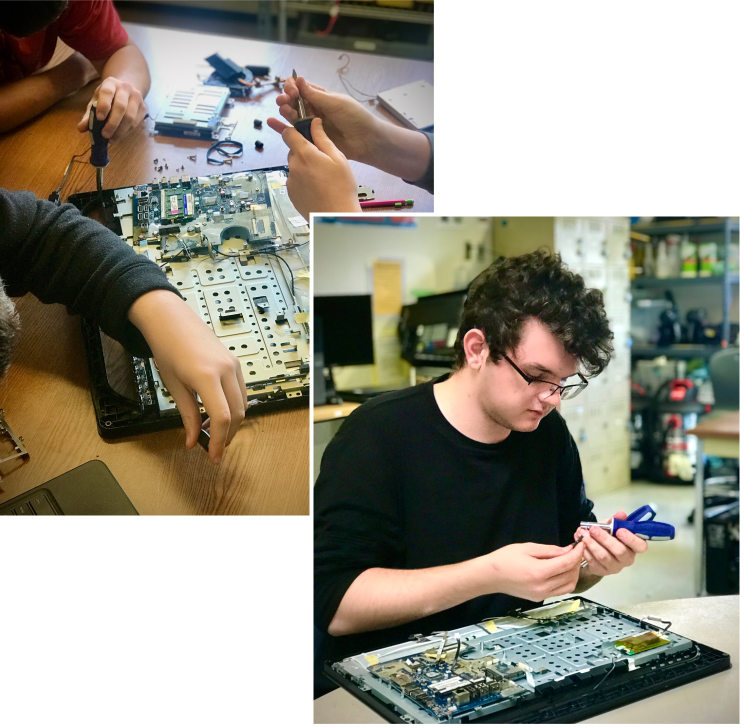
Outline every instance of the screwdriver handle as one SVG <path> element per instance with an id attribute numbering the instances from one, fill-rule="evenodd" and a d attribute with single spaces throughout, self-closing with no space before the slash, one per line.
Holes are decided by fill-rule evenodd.
<path id="1" fill-rule="evenodd" d="M 311 127 L 312 117 L 308 118 L 299 118 L 294 124 L 295 129 L 297 129 L 303 137 L 312 143 L 314 143 L 312 138 L 311 131 Z"/>
<path id="2" fill-rule="evenodd" d="M 624 528 L 643 539 L 652 541 L 667 540 L 673 539 L 675 535 L 675 529 L 672 525 L 651 520 L 642 521 L 613 519 L 611 532 L 614 536 L 619 528 Z"/>
<path id="3" fill-rule="evenodd" d="M 108 140 L 103 137 L 102 132 L 107 119 L 102 120 L 98 120 L 96 116 L 97 106 L 97 102 L 94 102 L 90 111 L 88 125 L 91 141 L 91 146 L 90 163 L 95 167 L 101 168 L 105 167 L 109 164 L 108 147 Z"/>

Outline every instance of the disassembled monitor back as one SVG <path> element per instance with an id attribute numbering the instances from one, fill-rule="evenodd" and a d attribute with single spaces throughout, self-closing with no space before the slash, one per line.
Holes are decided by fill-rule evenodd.
<path id="1" fill-rule="evenodd" d="M 158 264 L 191 307 L 240 361 L 249 403 L 260 406 L 258 412 L 309 402 L 310 361 L 307 298 L 301 306 L 293 270 L 305 270 L 309 255 L 309 228 L 286 195 L 286 167 L 272 169 L 197 177 L 173 177 L 151 184 L 105 191 L 100 200 L 95 192 L 71 196 L 69 200 L 85 212 L 103 209 L 104 223 L 131 245 L 135 251 Z M 116 437 L 181 425 L 181 420 L 174 402 L 162 381 L 154 360 L 131 356 L 86 319 L 83 324 L 93 398 L 101 436 Z"/>
<path id="2" fill-rule="evenodd" d="M 436 634 L 325 665 L 326 675 L 392 722 L 425 723 L 522 722 L 553 723 L 575 722 L 731 667 L 730 656 L 649 623 L 584 599 L 569 599 L 511 616 L 492 619 L 457 630 Z"/>

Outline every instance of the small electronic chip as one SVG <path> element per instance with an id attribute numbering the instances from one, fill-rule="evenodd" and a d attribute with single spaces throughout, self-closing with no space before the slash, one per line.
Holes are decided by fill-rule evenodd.
<path id="1" fill-rule="evenodd" d="M 670 641 L 660 637 L 657 633 L 650 631 L 643 634 L 616 640 L 615 644 L 615 648 L 629 655 L 633 655 L 658 647 L 671 643 Z"/>

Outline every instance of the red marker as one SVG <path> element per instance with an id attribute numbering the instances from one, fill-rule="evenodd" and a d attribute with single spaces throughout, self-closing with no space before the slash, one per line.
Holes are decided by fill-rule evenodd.
<path id="1" fill-rule="evenodd" d="M 399 200 L 376 200 L 362 201 L 359 203 L 362 208 L 371 207 L 400 207 L 413 205 L 414 200 L 410 199 L 405 200 L 401 199 Z"/>

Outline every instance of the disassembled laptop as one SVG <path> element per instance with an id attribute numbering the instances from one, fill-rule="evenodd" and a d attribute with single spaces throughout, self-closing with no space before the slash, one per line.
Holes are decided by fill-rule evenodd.
<path id="1" fill-rule="evenodd" d="M 85 213 L 94 205 L 104 213 L 104 223 L 137 251 L 159 265 L 195 313 L 206 322 L 240 362 L 250 405 L 262 404 L 260 411 L 309 401 L 309 319 L 296 294 L 294 271 L 306 270 L 309 257 L 309 227 L 290 202 L 286 193 L 287 167 L 272 169 L 194 177 L 176 176 L 149 184 L 72 196 L 68 199 Z M 106 337 L 86 319 L 83 327 L 99 433 L 107 438 L 181 425 L 174 401 L 163 384 L 154 360 L 129 356 L 129 387 L 113 386 L 114 375 L 104 349 Z"/>
<path id="2" fill-rule="evenodd" d="M 391 721 L 414 723 L 514 722 L 568 722 L 593 715 L 659 691 L 725 669 L 732 665 L 727 655 L 633 617 L 583 599 L 570 599 L 510 616 L 495 618 L 448 633 L 438 633 L 369 653 L 356 655 L 325 667 L 327 675 Z M 623 695 L 613 704 L 607 704 L 619 679 L 625 684 Z M 664 686 L 653 684 L 664 674 Z M 683 670 L 682 666 L 694 666 L 694 670 Z M 675 667 L 675 674 L 664 670 Z"/>

